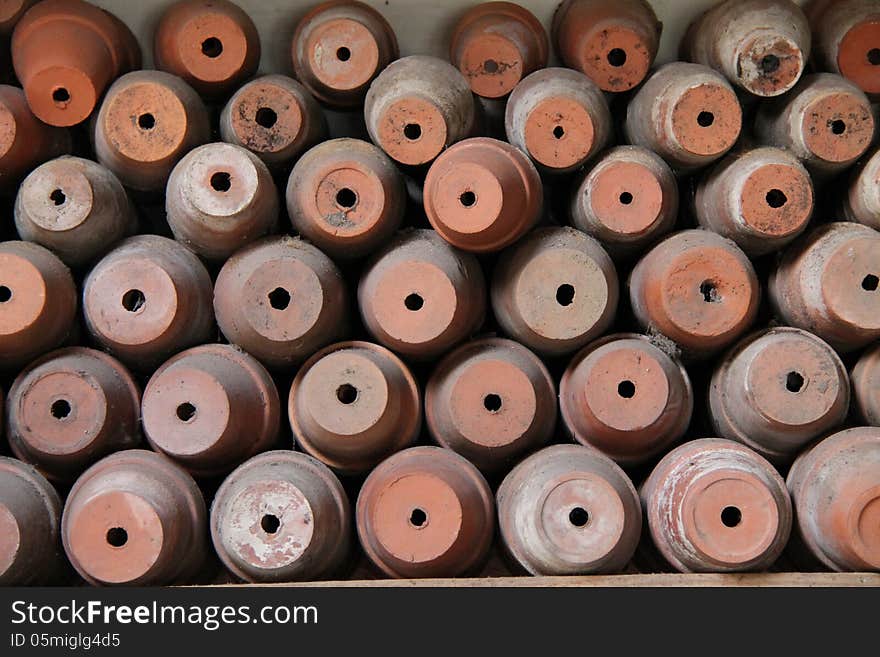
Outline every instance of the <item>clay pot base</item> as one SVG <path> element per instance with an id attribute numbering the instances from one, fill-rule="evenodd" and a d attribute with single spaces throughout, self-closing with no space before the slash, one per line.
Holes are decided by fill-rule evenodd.
<path id="1" fill-rule="evenodd" d="M 161 519 L 148 501 L 136 494 L 122 491 L 108 491 L 93 497 L 76 510 L 76 514 L 70 520 L 70 530 L 67 541 L 68 548 L 76 557 L 81 567 L 99 581 L 114 584 L 134 581 L 148 573 L 158 560 L 163 547 L 164 528 Z"/>
<path id="2" fill-rule="evenodd" d="M 787 39 L 783 39 L 777 34 L 770 38 L 757 38 L 743 48 L 737 60 L 738 81 L 752 93 L 762 97 L 777 96 L 792 88 L 801 76 L 804 68 L 804 56 L 797 44 Z"/>
<path id="3" fill-rule="evenodd" d="M 617 162 L 606 166 L 595 176 L 590 198 L 593 212 L 603 225 L 615 233 L 628 236 L 643 233 L 658 221 L 663 204 L 663 190 L 660 182 L 652 172 L 640 164 L 629 162 Z"/>
<path id="4" fill-rule="evenodd" d="M 236 76 L 246 63 L 248 47 L 247 36 L 240 26 L 231 16 L 218 13 L 209 13 L 206 2 L 206 10 L 177 29 L 175 43 L 178 56 L 188 75 L 202 83 L 223 83 Z"/>
<path id="5" fill-rule="evenodd" d="M 752 299 L 752 281 L 739 259 L 722 249 L 705 247 L 682 254 L 667 266 L 663 283 L 661 302 L 670 322 L 679 330 L 693 337 L 701 338 L 721 336 L 742 325 L 748 316 Z"/>
<path id="6" fill-rule="evenodd" d="M 113 96 L 103 113 L 106 138 L 118 154 L 134 162 L 159 162 L 173 156 L 181 147 L 187 135 L 188 116 L 182 100 L 171 90 L 164 85 L 143 81 L 125 87 Z"/>
<path id="7" fill-rule="evenodd" d="M 739 470 L 718 469 L 706 474 L 692 483 L 681 502 L 681 516 L 685 531 L 696 549 L 712 561 L 731 567 L 757 559 L 770 548 L 779 531 L 780 519 L 775 500 L 761 480 Z"/>
<path id="8" fill-rule="evenodd" d="M 604 91 L 613 92 L 627 91 L 640 84 L 649 71 L 652 61 L 648 45 L 637 32 L 622 26 L 610 26 L 597 32 L 587 43 L 579 59 L 581 70 Z"/>
<path id="9" fill-rule="evenodd" d="M 592 150 L 594 137 L 594 131 L 592 119 L 585 107 L 572 99 L 561 97 L 552 97 L 541 101 L 530 112 L 526 120 L 524 131 L 526 145 L 530 156 L 544 166 L 554 169 L 565 169 L 583 162 Z"/>
<path id="10" fill-rule="evenodd" d="M 832 93 L 821 97 L 812 102 L 804 109 L 802 129 L 806 146 L 813 155 L 827 162 L 848 162 L 858 158 L 868 147 L 874 134 L 874 121 L 870 107 L 851 94 L 845 93 Z"/>
<path id="11" fill-rule="evenodd" d="M 378 133 L 380 145 L 384 151 L 394 159 L 404 164 L 415 165 L 424 164 L 434 159 L 446 145 L 447 137 L 447 128 L 442 113 L 431 102 L 415 97 L 401 99 L 391 103 L 385 110 L 378 122 Z"/>
<path id="12" fill-rule="evenodd" d="M 739 137 L 742 119 L 742 113 L 737 97 L 731 89 L 714 84 L 701 84 L 686 91 L 679 97 L 673 109 L 671 118 L 672 130 L 678 142 L 687 152 L 701 156 L 712 156 L 719 155 L 730 149 Z"/>
<path id="13" fill-rule="evenodd" d="M 376 75 L 380 62 L 380 54 L 378 45 L 372 32 L 359 21 L 346 18 L 339 18 L 329 20 L 314 28 L 310 34 L 305 48 L 311 72 L 320 83 L 333 90 L 352 91 L 364 86 Z"/>
<path id="14" fill-rule="evenodd" d="M 766 164 L 752 172 L 744 182 L 740 198 L 740 214 L 746 226 L 756 233 L 776 237 L 784 237 L 798 233 L 810 219 L 813 209 L 813 199 L 811 181 L 802 171 L 782 164 Z"/>
<path id="15" fill-rule="evenodd" d="M 231 109 L 230 113 L 232 129 L 242 146 L 256 153 L 279 153 L 290 147 L 300 136 L 304 121 L 303 111 L 294 95 L 279 85 L 254 80 L 236 98 L 236 104 Z"/>
<path id="16" fill-rule="evenodd" d="M 837 65 L 842 75 L 855 83 L 864 91 L 870 94 L 880 93 L 880 21 L 871 20 L 859 23 L 849 30 L 839 42 L 837 57 Z"/>

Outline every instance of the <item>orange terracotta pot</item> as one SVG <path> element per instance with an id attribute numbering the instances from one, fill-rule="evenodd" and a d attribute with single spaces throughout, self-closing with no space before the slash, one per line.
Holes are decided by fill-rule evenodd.
<path id="1" fill-rule="evenodd" d="M 9 457 L 0 457 L 0 535 L 4 536 L 0 544 L 0 586 L 18 586 L 48 584 L 54 583 L 65 567 L 60 538 L 60 529 L 62 502 L 54 487 L 33 467 Z"/>
<path id="2" fill-rule="evenodd" d="M 142 408 L 142 419 L 145 435 L 153 449 L 164 454 L 186 469 L 195 477 L 210 477 L 228 473 L 238 464 L 256 454 L 271 448 L 278 442 L 280 427 L 280 404 L 277 389 L 269 374 L 257 360 L 232 345 L 207 344 L 181 352 L 167 361 L 154 373 L 145 387 Z"/>
<path id="3" fill-rule="evenodd" d="M 87 328 L 97 343 L 115 355 L 130 367 L 140 371 L 151 371 L 172 354 L 209 339 L 214 320 L 211 304 L 211 280 L 204 266 L 195 255 L 173 240 L 153 235 L 141 235 L 127 239 L 109 253 L 91 270 L 83 285 L 83 310 Z"/>
<path id="4" fill-rule="evenodd" d="M 845 420 L 849 406 L 849 381 L 843 363 L 828 344 L 806 331 L 788 327 L 776 327 L 748 337 L 733 348 L 716 367 L 710 387 L 709 404 L 713 425 L 720 436 L 744 443 L 774 463 L 789 463 L 805 445 L 838 426 Z"/>
<path id="5" fill-rule="evenodd" d="M 472 91 L 477 95 L 488 98 L 501 98 L 509 94 L 520 81 L 534 71 L 546 66 L 549 47 L 547 34 L 539 20 L 528 10 L 516 4 L 508 2 L 489 2 L 476 5 L 463 13 L 454 26 L 450 47 L 450 60 L 469 81 Z"/>
<path id="6" fill-rule="evenodd" d="M 644 336 L 635 334 L 617 334 L 601 338 L 587 346 L 572 359 L 561 380 L 559 399 L 563 421 L 570 435 L 581 444 L 595 448 L 623 466 L 638 465 L 667 450 L 681 439 L 690 423 L 694 403 L 690 380 L 684 367 Z"/>
<path id="7" fill-rule="evenodd" d="M 210 139 L 210 123 L 207 109 L 195 91 L 180 78 L 161 71 L 137 71 L 122 76 L 109 89 L 103 100 L 95 121 L 92 138 L 97 160 L 115 174 L 125 186 L 138 191 L 159 194 L 164 192 L 168 177 L 176 163 L 190 150 Z"/>
<path id="8" fill-rule="evenodd" d="M 858 427 L 838 432 L 822 440 L 796 460 L 789 473 L 787 483 L 796 508 L 798 540 L 826 568 L 835 571 L 880 571 L 880 534 L 877 529 L 880 510 L 880 427 Z"/>
<path id="9" fill-rule="evenodd" d="M 211 534 L 216 552 L 226 567 L 238 578 L 250 582 L 286 582 L 329 578 L 341 572 L 351 551 L 351 511 L 347 496 L 339 481 L 327 467 L 307 455 L 285 450 L 265 452 L 247 460 L 228 476 L 214 498 L 211 510 Z"/>
<path id="10" fill-rule="evenodd" d="M 62 344 L 73 330 L 77 307 L 77 290 L 68 268 L 54 255 L 43 247 L 29 242 L 9 241 L 0 243 L 0 335 L 0 370 L 16 370 L 34 358 Z"/>
<path id="11" fill-rule="evenodd" d="M 510 472 L 498 489 L 497 501 L 501 541 L 505 551 L 520 568 L 533 575 L 573 575 L 620 572 L 624 569 L 635 551 L 641 533 L 642 513 L 638 495 L 626 474 L 612 461 L 595 450 L 573 445 L 555 445 L 541 450 L 525 459 Z"/>
<path id="12" fill-rule="evenodd" d="M 607 101 L 600 89 L 585 76 L 576 71 L 562 68 L 549 68 L 534 72 L 517 85 L 507 102 L 504 119 L 507 138 L 511 143 L 527 154 L 543 172 L 554 174 L 568 173 L 582 166 L 604 149 L 613 139 L 613 125 Z"/>
<path id="13" fill-rule="evenodd" d="M 711 7 L 691 23 L 681 45 L 683 59 L 708 66 L 720 72 L 733 84 L 758 97 L 778 96 L 791 89 L 799 79 L 809 58 L 811 42 L 810 26 L 800 6 L 791 0 L 724 0 Z"/>
<path id="14" fill-rule="evenodd" d="M 666 238 L 645 255 L 632 270 L 629 282 L 631 306 L 640 324 L 648 330 L 664 335 L 677 345 L 688 359 L 706 358 L 732 343 L 755 321 L 760 296 L 760 285 L 751 262 L 733 242 L 711 232 L 699 230 L 684 230 Z"/>
<path id="15" fill-rule="evenodd" d="M 541 355 L 562 355 L 578 349 L 605 332 L 614 321 L 619 295 L 618 277 L 611 259 L 597 241 L 574 228 L 538 228 L 517 244 L 503 253 L 493 273 L 491 299 L 496 320 L 507 334 Z"/>
<path id="16" fill-rule="evenodd" d="M 724 77 L 712 69 L 698 64 L 676 62 L 659 67 L 636 93 L 627 106 L 625 133 L 628 143 L 645 147 L 661 155 L 676 171 L 689 172 L 712 163 L 727 153 L 739 138 L 742 125 L 742 111 L 736 93 Z"/>
<path id="17" fill-rule="evenodd" d="M 370 84 L 387 65 L 399 57 L 397 40 L 392 28 L 380 13 L 365 3 L 349 0 L 331 0 L 314 6 L 298 23 L 291 45 L 291 56 L 296 77 L 322 102 L 337 108 L 353 108 L 362 104 Z"/>
<path id="18" fill-rule="evenodd" d="M 497 251 L 515 242 L 533 227 L 541 217 L 543 205 L 542 185 L 538 172 L 522 152 L 508 143 L 488 138 L 471 138 L 453 145 L 439 156 L 430 167 L 423 187 L 423 203 L 428 219 L 438 234 L 451 244 L 466 251 L 482 253 Z"/>
<path id="19" fill-rule="evenodd" d="M 291 387 L 288 402 L 288 416 L 296 445 L 337 472 L 347 475 L 363 474 L 392 454 L 413 444 L 419 435 L 422 424 L 421 396 L 417 382 L 407 366 L 389 350 L 372 343 L 356 341 L 338 343 L 324 348 L 313 356 L 299 369 Z"/>
<path id="20" fill-rule="evenodd" d="M 223 108 L 220 119 L 220 131 L 223 141 L 246 148 L 262 160 L 271 170 L 282 170 L 289 166 L 306 150 L 324 140 L 327 130 L 326 120 L 320 106 L 303 86 L 291 78 L 281 75 L 264 75 L 244 84 L 235 92 Z"/>
<path id="21" fill-rule="evenodd" d="M 167 182 L 165 204 L 167 221 L 176 239 L 199 256 L 211 261 L 224 261 L 240 248 L 278 229 L 280 208 L 277 189 L 268 168 L 258 157 L 242 147 L 219 142 L 197 147 L 186 154 L 173 169 Z"/>
<path id="22" fill-rule="evenodd" d="M 202 568 L 207 556 L 207 513 L 203 496 L 193 479 L 183 470 L 161 455 L 143 450 L 126 450 L 107 457 L 96 463 L 79 478 L 67 498 L 62 519 L 62 535 L 64 547 L 71 564 L 84 579 L 94 585 L 156 586 L 188 581 Z"/>
<path id="23" fill-rule="evenodd" d="M 49 161 L 35 169 L 20 186 L 15 205 L 15 222 L 19 235 L 24 239 L 38 243 L 53 251 L 67 265 L 75 268 L 90 264 L 126 237 L 136 232 L 138 225 L 136 213 L 121 183 L 112 172 L 93 161 L 77 157 L 67 156 Z"/>
<path id="24" fill-rule="evenodd" d="M 310 149 L 296 163 L 288 181 L 286 195 L 288 214 L 294 229 L 333 258 L 349 259 L 363 256 L 388 243 L 403 221 L 407 200 L 404 179 L 392 161 L 376 146 L 358 139 L 342 138 L 327 141 Z"/>
<path id="25" fill-rule="evenodd" d="M 806 75 L 787 95 L 759 106 L 755 121 L 755 134 L 762 143 L 789 150 L 802 161 L 812 174 L 822 180 L 846 169 L 866 153 L 873 139 L 875 122 L 869 100 L 855 84 L 841 77 L 826 73 Z"/>
<path id="26" fill-rule="evenodd" d="M 154 55 L 156 68 L 181 77 L 201 95 L 215 98 L 228 95 L 256 73 L 261 55 L 260 39 L 255 25 L 246 12 L 236 4 L 227 0 L 179 0 L 167 8 L 158 23 L 154 37 Z"/>
<path id="27" fill-rule="evenodd" d="M 874 426 L 880 426 L 880 345 L 866 351 L 859 360 L 853 369 L 851 376 L 855 406 L 862 419 L 868 424 Z"/>
<path id="28" fill-rule="evenodd" d="M 880 230 L 880 184 L 880 149 L 876 149 L 868 155 L 862 163 L 853 169 L 848 190 L 843 199 L 840 216 L 848 221 L 861 223 L 876 230 Z"/>
<path id="29" fill-rule="evenodd" d="M 488 485 L 477 469 L 462 457 L 449 450 L 433 447 L 414 447 L 395 454 L 375 468 L 364 483 L 358 496 L 356 517 L 358 533 L 363 550 L 374 565 L 389 577 L 404 578 L 431 577 L 452 577 L 475 572 L 488 557 L 495 526 L 494 500 Z"/>
<path id="30" fill-rule="evenodd" d="M 89 117 L 106 89 L 116 77 L 141 67 L 141 53 L 137 42 L 130 29 L 111 13 L 81 0 L 46 0 L 33 6 L 17 23 L 12 38 L 12 58 L 16 73 L 24 88 L 30 108 L 38 118 L 49 125 L 70 126 L 80 123 Z"/>
<path id="31" fill-rule="evenodd" d="M 25 95 L 20 88 L 7 85 L 0 85 L 0 193 L 7 195 L 15 194 L 23 177 L 38 165 L 71 150 L 71 136 L 66 129 L 49 126 L 36 118 L 28 107 Z"/>
<path id="32" fill-rule="evenodd" d="M 433 230 L 411 230 L 400 233 L 393 241 L 370 260 L 361 278 L 358 289 L 358 302 L 365 327 L 378 342 L 408 358 L 425 361 L 435 358 L 477 331 L 484 319 L 486 301 L 485 285 L 480 265 L 474 257 L 451 247 Z"/>
<path id="33" fill-rule="evenodd" d="M 583 72 L 604 91 L 619 92 L 630 90 L 642 82 L 652 65 L 658 49 L 662 27 L 649 3 L 644 0 L 565 0 L 557 9 L 553 19 L 552 33 L 557 53 L 566 66 Z"/>
<path id="34" fill-rule="evenodd" d="M 880 337 L 880 232 L 859 224 L 834 222 L 817 227 L 795 242 L 784 251 L 776 269 L 769 277 L 768 290 L 775 310 L 785 323 L 810 331 L 839 351 L 846 352 L 861 348 Z"/>
<path id="35" fill-rule="evenodd" d="M 504 473 L 525 455 L 546 444 L 554 434 L 557 413 L 555 384 L 545 366 L 537 356 L 518 343 L 500 338 L 487 338 L 466 343 L 447 355 L 438 363 L 427 384 L 425 402 L 427 426 L 433 441 L 460 454 L 476 465 L 484 473 Z"/>
<path id="36" fill-rule="evenodd" d="M 371 85 L 365 99 L 364 116 L 370 138 L 394 160 L 407 165 L 422 165 L 430 163 L 448 146 L 473 134 L 476 118 L 476 105 L 467 80 L 454 66 L 438 58 L 423 56 L 409 56 L 393 62 L 384 69 Z"/>
<path id="37" fill-rule="evenodd" d="M 641 496 L 650 535 L 655 545 L 670 565 L 680 572 L 737 572 L 766 570 L 780 555 L 788 540 L 792 524 L 792 506 L 785 483 L 773 467 L 759 455 L 738 443 L 720 439 L 708 438 L 687 442 L 666 455 L 655 468 L 641 488 Z"/>
<path id="38" fill-rule="evenodd" d="M 697 184 L 694 201 L 695 213 L 701 226 L 731 239 L 749 256 L 755 257 L 778 251 L 804 231 L 812 216 L 814 205 L 814 193 L 811 177 L 802 164 L 789 151 L 768 147 L 761 147 L 730 154 L 711 169 Z"/>
<path id="39" fill-rule="evenodd" d="M 588 170 L 576 188 L 570 204 L 571 222 L 573 226 L 599 240 L 612 257 L 623 259 L 640 253 L 675 226 L 679 208 L 678 184 L 672 170 L 658 155 L 644 148 L 635 146 L 618 146 L 603 153 Z"/>
<path id="40" fill-rule="evenodd" d="M 809 0 L 804 7 L 813 35 L 813 62 L 816 70 L 837 73 L 851 80 L 867 94 L 880 94 L 880 78 L 877 73 L 877 68 L 880 63 L 880 7 L 870 0 Z"/>
<path id="41" fill-rule="evenodd" d="M 307 242 L 286 236 L 264 238 L 238 251 L 224 265 L 217 278 L 214 291 L 214 306 L 218 324 L 226 339 L 242 348 L 272 369 L 285 369 L 299 364 L 320 348 L 343 337 L 348 332 L 348 293 L 341 272 L 327 256 Z"/>
<path id="42" fill-rule="evenodd" d="M 19 374 L 8 393 L 7 434 L 10 446 L 18 458 L 32 464 L 53 481 L 70 483 L 90 465 L 112 452 L 137 447 L 141 440 L 140 425 L 140 388 L 121 363 L 107 354 L 83 347 L 72 347 L 52 352 L 33 362 Z"/>

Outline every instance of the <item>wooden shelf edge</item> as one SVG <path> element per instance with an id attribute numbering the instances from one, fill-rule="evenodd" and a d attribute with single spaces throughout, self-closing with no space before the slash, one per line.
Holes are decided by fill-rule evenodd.
<path id="1" fill-rule="evenodd" d="M 422 587 L 477 588 L 544 587 L 557 588 L 612 587 L 656 587 L 660 588 L 683 587 L 880 587 L 880 573 L 787 573 L 703 574 L 642 574 L 542 577 L 507 577 L 451 578 L 412 580 L 363 580 L 265 584 L 222 584 L 215 587 L 241 586 L 256 587 L 373 588 L 415 588 Z"/>

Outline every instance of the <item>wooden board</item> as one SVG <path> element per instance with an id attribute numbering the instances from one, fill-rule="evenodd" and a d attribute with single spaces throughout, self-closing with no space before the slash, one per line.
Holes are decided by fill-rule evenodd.
<path id="1" fill-rule="evenodd" d="M 458 588 L 483 587 L 683 587 L 880 587 L 880 574 L 872 573 L 749 573 L 745 574 L 652 574 L 606 575 L 566 577 L 505 577 L 408 580 L 365 580 L 245 585 L 250 586 L 340 588 L 384 588 L 441 587 Z M 238 583 L 217 586 L 244 586 Z"/>

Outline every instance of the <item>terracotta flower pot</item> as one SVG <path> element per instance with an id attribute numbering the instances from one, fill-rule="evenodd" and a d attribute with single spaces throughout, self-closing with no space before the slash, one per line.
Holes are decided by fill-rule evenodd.
<path id="1" fill-rule="evenodd" d="M 238 251 L 225 263 L 217 278 L 214 291 L 214 306 L 218 324 L 226 339 L 242 348 L 271 369 L 287 368 L 302 362 L 318 349 L 343 337 L 348 331 L 348 301 L 346 285 L 341 273 L 334 263 L 318 249 L 301 240 L 284 236 L 264 238 Z"/>
<path id="2" fill-rule="evenodd" d="M 582 166 L 607 146 L 613 138 L 613 127 L 608 104 L 600 89 L 581 73 L 563 68 L 549 68 L 532 73 L 519 84 L 508 99 L 504 117 L 506 135 L 510 142 L 528 155 L 543 172 L 554 174 L 568 173 Z"/>
<path id="3" fill-rule="evenodd" d="M 450 60 L 468 80 L 474 93 L 485 98 L 501 98 L 509 94 L 520 81 L 534 71 L 546 66 L 549 47 L 547 34 L 539 20 L 528 10 L 516 4 L 508 2 L 488 2 L 476 5 L 463 13 L 455 25 L 450 45 Z"/>
<path id="4" fill-rule="evenodd" d="M 583 72 L 595 82 L 603 91 L 622 92 L 633 88 L 642 82 L 652 65 L 658 49 L 662 27 L 649 3 L 644 0 L 565 0 L 557 9 L 553 19 L 552 33 L 557 53 L 566 66 Z"/>
<path id="5" fill-rule="evenodd" d="M 435 358 L 474 333 L 483 322 L 485 311 L 485 285 L 480 265 L 474 257 L 450 246 L 432 230 L 411 230 L 402 232 L 382 250 L 376 253 L 365 268 L 358 287 L 358 301 L 362 318 L 368 331 L 379 343 L 409 358 L 424 360 Z"/>
<path id="6" fill-rule="evenodd" d="M 531 575 L 571 575 L 618 572 L 624 569 L 635 551 L 641 533 L 642 513 L 638 495 L 626 474 L 609 459 L 593 449 L 572 445 L 554 445 L 541 450 L 525 459 L 510 472 L 498 489 L 497 500 L 501 541 L 506 552 L 516 564 Z"/>
<path id="7" fill-rule="evenodd" d="M 71 563 L 80 575 L 93 585 L 156 586 L 188 581 L 202 568 L 207 556 L 207 513 L 202 495 L 194 480 L 183 470 L 161 455 L 143 450 L 126 450 L 107 457 L 96 463 L 79 478 L 67 498 L 62 519 L 62 536 L 65 550 Z"/>
<path id="8" fill-rule="evenodd" d="M 450 450 L 434 447 L 414 447 L 395 454 L 375 468 L 364 483 L 357 501 L 357 528 L 362 548 L 371 562 L 387 576 L 401 578 L 430 577 L 452 577 L 475 572 L 488 557 L 495 525 L 495 509 L 491 491 L 479 471 L 465 459 Z"/>
<path id="9" fill-rule="evenodd" d="M 694 403 L 690 380 L 684 367 L 644 336 L 636 334 L 618 334 L 600 338 L 586 347 L 573 358 L 561 379 L 559 399 L 563 420 L 569 433 L 576 441 L 599 450 L 621 465 L 628 466 L 639 464 L 667 450 L 681 439 L 690 422 Z"/>
<path id="10" fill-rule="evenodd" d="M 96 461 L 113 452 L 138 446 L 141 440 L 140 425 L 140 389 L 123 365 L 105 353 L 82 347 L 71 347 L 50 353 L 35 361 L 19 374 L 8 392 L 7 434 L 12 451 L 22 460 L 32 464 L 52 480 L 69 483 Z"/>
<path id="11" fill-rule="evenodd" d="M 274 446 L 278 442 L 280 427 L 280 404 L 277 389 L 269 374 L 257 360 L 232 345 L 207 344 L 178 353 L 156 370 L 145 387 L 142 406 L 142 419 L 145 435 L 151 446 L 185 468 L 195 477 L 209 477 L 228 473 L 239 463 Z"/>
<path id="12" fill-rule="evenodd" d="M 676 170 L 685 173 L 701 168 L 717 160 L 730 150 L 739 138 L 742 125 L 742 111 L 736 93 L 724 77 L 712 69 L 698 64 L 677 62 L 663 65 L 653 73 L 630 101 L 627 107 L 625 133 L 628 143 L 645 147 L 657 153 Z"/>
<path id="13" fill-rule="evenodd" d="M 141 235 L 125 240 L 96 264 L 85 280 L 83 287 L 83 310 L 87 328 L 96 341 L 133 369 L 151 371 L 173 353 L 208 340 L 214 321 L 211 303 L 211 280 L 204 266 L 195 255 L 173 240 L 153 235 Z"/>
<path id="14" fill-rule="evenodd" d="M 272 170 L 283 170 L 296 160 L 304 151 L 322 141 L 326 137 L 327 123 L 321 108 L 305 87 L 291 78 L 281 75 L 264 75 L 244 84 L 235 92 L 223 108 L 220 119 L 220 130 L 223 141 L 243 147 L 255 154 Z"/>
<path id="15" fill-rule="evenodd" d="M 319 100 L 331 106 L 342 108 L 353 108 L 362 104 L 371 82 L 399 55 L 396 37 L 392 28 L 380 13 L 365 3 L 348 0 L 331 0 L 314 6 L 298 23 L 291 45 L 293 67 L 297 77 Z"/>
<path id="16" fill-rule="evenodd" d="M 419 435 L 422 424 L 421 396 L 417 382 L 407 366 L 390 351 L 376 344 L 356 341 L 338 343 L 324 348 L 313 356 L 299 369 L 291 387 L 288 402 L 288 414 L 295 441 L 300 448 L 338 472 L 349 475 L 366 473 L 386 457 L 413 444 Z"/>
<path id="17" fill-rule="evenodd" d="M 371 140 L 385 151 L 393 160 L 408 165 L 421 165 L 431 163 L 446 147 L 471 135 L 474 129 L 476 108 L 474 98 L 467 80 L 454 66 L 440 59 L 426 56 L 408 56 L 393 62 L 382 71 L 371 85 L 365 99 L 364 117 Z"/>
<path id="18" fill-rule="evenodd" d="M 218 142 L 197 147 L 186 154 L 173 169 L 168 180 L 165 203 L 167 221 L 176 239 L 198 255 L 208 260 L 224 261 L 240 248 L 266 235 L 277 231 L 280 209 L 277 189 L 268 168 L 258 157 L 242 147 Z"/>
<path id="19" fill-rule="evenodd" d="M 730 154 L 710 170 L 698 183 L 694 198 L 695 213 L 701 226 L 731 239 L 749 256 L 756 257 L 780 250 L 805 230 L 813 213 L 814 195 L 812 180 L 808 172 L 792 154 L 785 150 L 768 147 L 761 147 Z"/>
<path id="20" fill-rule="evenodd" d="M 860 224 L 836 222 L 817 227 L 784 250 L 776 269 L 769 277 L 768 290 L 775 309 L 784 322 L 814 333 L 839 351 L 846 352 L 861 348 L 880 337 L 880 233 Z"/>
<path id="21" fill-rule="evenodd" d="M 31 466 L 8 457 L 0 457 L 0 553 L 0 586 L 15 586 L 49 584 L 63 572 L 64 562 L 60 538 L 60 529 L 62 502 L 57 492 L 47 480 Z"/>
<path id="22" fill-rule="evenodd" d="M 605 152 L 596 160 L 583 177 L 572 197 L 570 208 L 572 225 L 599 240 L 612 257 L 625 258 L 640 253 L 675 226 L 679 208 L 678 184 L 671 169 L 658 155 L 647 149 L 635 146 L 618 146 Z"/>
<path id="23" fill-rule="evenodd" d="M 159 21 L 154 37 L 154 53 L 156 68 L 179 76 L 201 94 L 210 97 L 218 97 L 228 95 L 256 73 L 261 55 L 260 39 L 255 25 L 247 13 L 236 4 L 227 0 L 179 0 L 167 8 Z"/>
<path id="24" fill-rule="evenodd" d="M 392 161 L 376 146 L 358 139 L 342 138 L 324 142 L 310 149 L 296 163 L 288 181 L 286 195 L 288 214 L 295 230 L 331 256 L 343 259 L 361 257 L 387 243 L 403 221 L 407 203 L 404 179 Z"/>
<path id="25" fill-rule="evenodd" d="M 42 354 L 62 344 L 73 330 L 77 307 L 77 290 L 69 270 L 58 258 L 45 248 L 29 242 L 9 241 L 0 243 L 0 334 L 0 370 L 15 370 Z"/>
<path id="26" fill-rule="evenodd" d="M 508 335 L 542 355 L 559 355 L 569 353 L 583 346 L 603 333 L 610 327 L 615 316 L 619 295 L 617 274 L 611 259 L 598 242 L 581 232 L 569 227 L 539 228 L 502 254 L 494 271 L 491 292 L 492 307 L 497 321 Z"/>
<path id="27" fill-rule="evenodd" d="M 744 443 L 774 463 L 789 463 L 805 445 L 838 426 L 845 420 L 849 406 L 849 382 L 844 364 L 828 344 L 806 331 L 787 327 L 776 327 L 748 337 L 733 348 L 718 364 L 713 375 L 709 396 L 711 418 L 716 431 L 723 437 Z"/>
<path id="28" fill-rule="evenodd" d="M 35 5 L 17 22 L 12 39 L 12 58 L 16 73 L 24 88 L 30 108 L 41 121 L 56 126 L 70 126 L 80 123 L 89 117 L 106 89 L 116 77 L 141 67 L 141 53 L 135 37 L 126 25 L 112 14 L 83 0 L 46 0 Z"/>
<path id="29" fill-rule="evenodd" d="M 136 232 L 138 225 L 136 213 L 121 183 L 112 172 L 93 161 L 77 157 L 67 156 L 49 161 L 35 169 L 20 186 L 15 205 L 15 223 L 20 236 L 50 249 L 70 267 L 79 267 L 90 264 L 126 237 Z"/>
<path id="30" fill-rule="evenodd" d="M 211 534 L 216 552 L 226 567 L 238 578 L 251 582 L 283 582 L 322 579 L 338 575 L 351 551 L 352 534 L 350 505 L 342 485 L 329 469 L 310 456 L 285 450 L 265 452 L 247 460 L 229 475 L 215 495 L 211 510 Z"/>
<path id="31" fill-rule="evenodd" d="M 755 321 L 760 295 L 760 286 L 751 262 L 733 242 L 709 231 L 685 230 L 666 238 L 645 255 L 632 270 L 629 283 L 631 305 L 635 315 L 642 326 L 665 336 L 674 342 L 689 359 L 706 358 L 735 341 Z"/>
<path id="32" fill-rule="evenodd" d="M 755 122 L 755 134 L 762 143 L 790 150 L 820 180 L 828 178 L 852 165 L 868 150 L 874 136 L 875 122 L 869 100 L 855 84 L 841 77 L 826 73 L 806 75 L 787 95 L 759 106 Z"/>
<path id="33" fill-rule="evenodd" d="M 554 433 L 557 413 L 555 384 L 547 369 L 537 356 L 518 343 L 500 338 L 486 338 L 464 344 L 444 357 L 437 365 L 427 384 L 425 401 L 427 426 L 434 441 L 462 455 L 486 473 L 504 472 L 525 455 L 546 444 Z"/>
<path id="34" fill-rule="evenodd" d="M 733 84 L 758 97 L 778 96 L 791 89 L 799 79 L 806 65 L 810 53 L 811 41 L 810 26 L 801 8 L 790 0 L 724 0 L 711 7 L 691 23 L 681 45 L 682 58 L 717 69 Z"/>
<path id="35" fill-rule="evenodd" d="M 434 161 L 429 170 L 423 187 L 423 203 L 428 219 L 438 234 L 451 244 L 466 251 L 482 253 L 497 251 L 515 242 L 533 227 L 541 218 L 543 203 L 542 183 L 537 171 L 526 156 L 518 149 L 505 142 L 487 138 L 470 138 L 451 146 Z"/>
<path id="36" fill-rule="evenodd" d="M 839 432 L 822 440 L 796 460 L 789 473 L 787 483 L 796 508 L 798 539 L 824 567 L 836 571 L 880 571 L 880 535 L 877 530 L 880 511 L 880 427 L 858 427 Z"/>
<path id="37" fill-rule="evenodd" d="M 735 442 L 711 438 L 690 441 L 673 450 L 662 459 L 642 486 L 641 495 L 651 539 L 668 563 L 681 572 L 733 572 L 766 570 L 777 559 L 788 541 L 792 523 L 792 505 L 783 480 L 772 466 L 755 452 Z"/>

